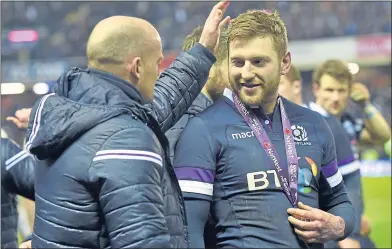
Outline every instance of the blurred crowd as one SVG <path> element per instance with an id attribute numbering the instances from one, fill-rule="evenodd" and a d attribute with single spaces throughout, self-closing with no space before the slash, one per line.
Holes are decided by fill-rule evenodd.
<path id="1" fill-rule="evenodd" d="M 3 60 L 27 60 L 32 59 L 83 56 L 88 35 L 94 25 L 103 18 L 114 15 L 122 15 L 142 17 L 150 21 L 158 30 L 162 36 L 164 50 L 178 50 L 184 38 L 194 27 L 203 23 L 214 2 L 202 2 L 196 1 L 190 2 L 120 2 L 114 1 L 96 2 L 64 2 L 56 1 L 34 2 L 10 1 L 2 3 L 2 52 Z M 358 35 L 391 31 L 391 2 L 343 2 L 337 1 L 307 2 L 276 1 L 272 2 L 233 2 L 227 14 L 233 16 L 249 9 L 278 9 L 287 26 L 289 39 L 292 40 L 351 35 Z M 40 39 L 35 43 L 27 47 L 16 46 L 7 41 L 7 32 L 16 29 L 34 29 L 38 31 Z"/>
<path id="2" fill-rule="evenodd" d="M 42 59 L 66 60 L 71 57 L 84 57 L 88 36 L 95 24 L 104 18 L 114 15 L 124 15 L 144 18 L 152 23 L 158 30 L 162 37 L 163 48 L 165 52 L 173 51 L 177 53 L 186 35 L 190 33 L 197 25 L 202 25 L 208 13 L 214 2 L 191 1 L 163 2 L 148 2 L 102 1 L 86 2 L 78 1 L 68 2 L 52 1 L 40 2 L 18 1 L 7 1 L 1 3 L 2 31 L 2 61 L 14 61 L 23 62 Z M 330 1 L 308 2 L 280 1 L 238 2 L 233 1 L 227 12 L 232 17 L 249 9 L 278 9 L 287 27 L 289 40 L 301 40 L 330 37 L 371 34 L 391 32 L 391 2 L 350 2 Z M 391 81 L 390 65 L 385 67 L 361 67 L 359 73 L 355 76 L 356 80 L 366 84 L 371 92 L 372 100 L 385 116 L 387 120 L 391 125 L 391 107 L 390 103 Z M 2 121 L 3 125 L 4 117 L 13 113 L 19 108 L 30 106 L 36 98 L 35 94 L 19 96 L 13 96 L 9 102 L 4 96 Z M 34 29 L 38 31 L 39 37 L 38 42 L 27 44 L 13 44 L 8 41 L 7 36 L 10 30 Z M 313 101 L 313 96 L 311 89 L 311 71 L 303 72 L 305 101 Z"/>

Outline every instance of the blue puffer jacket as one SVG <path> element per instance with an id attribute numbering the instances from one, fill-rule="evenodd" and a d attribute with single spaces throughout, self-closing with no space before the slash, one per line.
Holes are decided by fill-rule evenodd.
<path id="1" fill-rule="evenodd" d="M 18 242 L 17 230 L 18 220 L 18 213 L 16 195 L 21 195 L 34 201 L 34 189 L 30 187 L 34 184 L 34 160 L 26 151 L 21 149 L 9 139 L 1 138 L 1 208 L 1 248 L 18 248 Z"/>
<path id="2" fill-rule="evenodd" d="M 154 102 L 150 108 L 142 106 L 143 100 L 137 90 L 130 84 L 110 74 L 91 69 L 87 70 L 75 69 L 69 71 L 60 78 L 55 94 L 46 95 L 34 105 L 27 134 L 27 148 L 41 161 L 37 161 L 35 190 L 36 202 L 36 213 L 32 244 L 34 248 L 74 247 L 81 248 L 166 248 L 170 247 L 179 248 L 188 247 L 185 212 L 183 202 L 178 183 L 169 159 L 169 148 L 167 140 L 163 133 L 175 123 L 185 112 L 199 93 L 207 78 L 209 70 L 215 59 L 210 52 L 198 44 L 194 48 L 178 57 L 168 70 L 161 75 L 155 89 Z"/>

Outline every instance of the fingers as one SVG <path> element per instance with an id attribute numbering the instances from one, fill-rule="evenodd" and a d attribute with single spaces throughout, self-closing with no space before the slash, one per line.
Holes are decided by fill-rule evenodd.
<path id="1" fill-rule="evenodd" d="M 367 86 L 361 83 L 353 83 L 351 89 L 367 90 L 368 90 Z"/>
<path id="2" fill-rule="evenodd" d="M 297 208 L 290 208 L 286 211 L 292 216 L 297 217 L 304 219 L 316 220 L 316 218 L 313 212 L 311 211 L 301 209 Z"/>
<path id="3" fill-rule="evenodd" d="M 31 241 L 30 239 L 29 241 L 24 242 L 18 246 L 20 247 L 18 248 L 32 248 Z"/>
<path id="4" fill-rule="evenodd" d="M 215 49 L 219 40 L 221 28 L 229 22 L 230 17 L 223 18 L 226 10 L 230 2 L 226 0 L 227 1 L 222 1 L 216 4 L 212 9 L 206 21 L 200 38 L 199 43 L 208 49 L 213 53 L 215 52 Z"/>
<path id="5" fill-rule="evenodd" d="M 11 122 L 14 123 L 18 128 L 21 124 L 21 122 L 19 121 L 20 120 L 14 117 L 7 117 L 6 120 Z"/>
<path id="6" fill-rule="evenodd" d="M 297 228 L 303 230 L 311 231 L 317 229 L 317 226 L 315 222 L 313 221 L 303 221 L 292 216 L 289 216 L 288 218 L 289 222 Z"/>
<path id="7" fill-rule="evenodd" d="M 213 7 L 213 8 L 210 14 L 209 18 L 212 17 L 215 22 L 215 29 L 219 27 L 217 26 L 221 27 L 221 21 L 226 10 L 229 5 L 229 1 L 222 1 L 218 3 Z"/>
<path id="8" fill-rule="evenodd" d="M 349 96 L 355 101 L 363 101 L 368 99 L 366 95 L 367 94 L 365 94 L 361 92 L 351 92 L 353 93 Z"/>
<path id="9" fill-rule="evenodd" d="M 15 115 L 19 120 L 24 121 L 28 121 L 29 119 L 30 114 L 31 112 L 31 108 L 25 108 L 21 109 L 17 111 L 16 111 Z"/>
<path id="10" fill-rule="evenodd" d="M 302 209 L 306 210 L 311 211 L 313 208 L 309 206 L 304 204 L 301 202 L 299 202 L 298 205 L 299 208 Z"/>
<path id="11" fill-rule="evenodd" d="M 360 93 L 364 95 L 366 97 L 370 95 L 368 88 L 365 85 L 361 84 L 357 83 L 357 84 L 352 86 L 351 89 L 352 94 L 356 94 Z"/>
<path id="12" fill-rule="evenodd" d="M 360 99 L 365 98 L 365 94 L 360 92 L 356 92 L 352 94 L 351 93 L 351 97 L 354 99 Z"/>
<path id="13" fill-rule="evenodd" d="M 308 243 L 312 243 L 315 242 L 318 236 L 318 233 L 315 231 L 303 231 L 296 228 L 294 230 L 296 234 L 297 234 L 300 239 Z"/>
<path id="14" fill-rule="evenodd" d="M 12 117 L 7 117 L 6 120 L 11 122 L 16 126 L 21 129 L 23 129 L 27 128 L 28 124 L 27 122 L 21 122 L 18 118 Z"/>
<path id="15" fill-rule="evenodd" d="M 219 30 L 222 30 L 225 26 L 229 24 L 230 20 L 230 16 L 227 16 L 226 18 L 219 23 Z"/>
<path id="16" fill-rule="evenodd" d="M 220 10 L 224 13 L 229 5 L 230 1 L 231 0 L 224 0 L 226 1 L 221 1 L 216 4 L 213 8 L 213 11 Z"/>

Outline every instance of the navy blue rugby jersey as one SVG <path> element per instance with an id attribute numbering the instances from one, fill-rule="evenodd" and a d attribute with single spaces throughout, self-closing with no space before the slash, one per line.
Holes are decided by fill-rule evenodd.
<path id="1" fill-rule="evenodd" d="M 359 158 L 358 145 L 360 138 L 362 130 L 363 132 L 364 126 L 364 119 L 361 117 L 355 117 L 351 114 L 347 112 L 344 112 L 342 116 L 340 121 L 350 140 L 351 146 L 355 156 L 357 159 Z"/>
<path id="2" fill-rule="evenodd" d="M 281 187 L 275 168 L 251 129 L 236 109 L 231 96 L 231 91 L 226 89 L 224 95 L 215 103 L 190 121 L 183 132 L 177 145 L 174 162 L 175 170 L 187 205 L 188 226 L 192 237 L 193 231 L 202 231 L 203 222 L 195 222 L 199 219 L 206 219 L 209 209 L 216 223 L 217 237 L 217 247 L 265 248 L 278 247 L 292 248 L 305 247 L 297 237 L 288 221 L 287 209 L 292 206 Z M 291 124 L 299 160 L 298 191 L 300 201 L 310 206 L 328 211 L 342 203 L 349 203 L 341 175 L 337 167 L 335 143 L 329 126 L 321 115 L 306 108 L 297 105 L 283 98 L 283 102 Z M 286 155 L 279 106 L 276 105 L 271 121 L 265 116 L 260 118 L 271 141 L 277 149 L 282 167 L 287 167 Z M 203 246 L 203 243 L 197 244 L 198 239 L 202 240 L 202 234 L 197 239 L 191 238 L 191 247 Z M 200 205 L 188 208 L 192 200 L 201 200 Z M 323 247 L 319 244 L 313 244 L 309 247 Z M 193 228 L 199 223 L 201 228 Z M 203 202 L 209 204 L 205 208 Z"/>
<path id="3" fill-rule="evenodd" d="M 349 175 L 354 173 L 359 175 L 360 163 L 358 159 L 358 155 L 356 146 L 362 126 L 358 124 L 355 124 L 355 120 L 350 116 L 346 114 L 342 116 L 342 121 L 340 122 L 335 116 L 331 115 L 322 107 L 313 102 L 309 102 L 309 107 L 310 109 L 319 113 L 324 117 L 330 127 L 335 140 L 337 159 L 339 169 L 343 176 Z"/>

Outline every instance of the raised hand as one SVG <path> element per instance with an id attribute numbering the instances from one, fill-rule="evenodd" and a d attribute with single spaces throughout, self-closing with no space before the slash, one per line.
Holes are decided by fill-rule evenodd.
<path id="1" fill-rule="evenodd" d="M 201 44 L 212 52 L 214 53 L 219 43 L 219 39 L 221 31 L 224 26 L 229 23 L 230 17 L 228 16 L 223 19 L 224 14 L 229 4 L 229 1 L 221 1 L 214 6 L 205 22 L 204 26 L 199 42 Z"/>
<path id="2" fill-rule="evenodd" d="M 350 96 L 353 101 L 359 104 L 362 104 L 367 102 L 370 101 L 370 94 L 368 89 L 364 84 L 360 83 L 353 83 L 351 89 L 351 94 Z"/>

